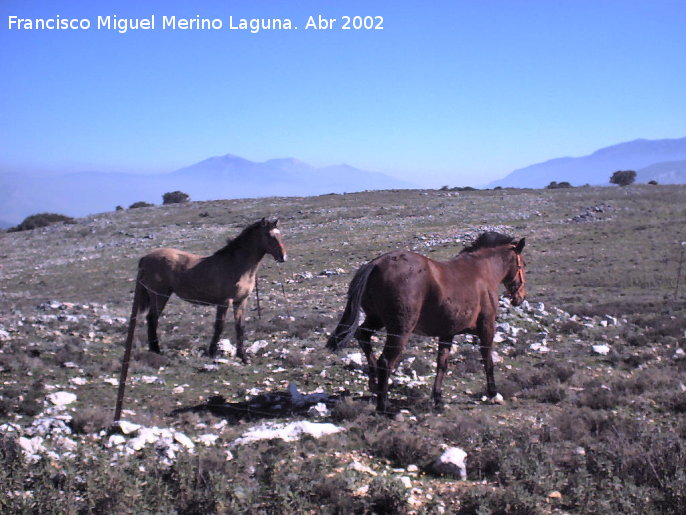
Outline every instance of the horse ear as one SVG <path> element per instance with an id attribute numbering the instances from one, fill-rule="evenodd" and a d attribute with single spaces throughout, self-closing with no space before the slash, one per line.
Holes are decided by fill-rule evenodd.
<path id="1" fill-rule="evenodd" d="M 266 226 L 267 222 L 265 217 L 263 217 L 260 221 L 260 223 L 262 226 Z"/>
<path id="2" fill-rule="evenodd" d="M 272 221 L 272 227 L 277 227 L 279 220 L 278 218 L 277 218 Z"/>
<path id="3" fill-rule="evenodd" d="M 515 253 L 520 254 L 521 254 L 525 245 L 525 238 L 522 238 L 517 244 L 514 249 Z"/>

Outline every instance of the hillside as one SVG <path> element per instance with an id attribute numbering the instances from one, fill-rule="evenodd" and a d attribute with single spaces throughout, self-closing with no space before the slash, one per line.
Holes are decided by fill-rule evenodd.
<path id="1" fill-rule="evenodd" d="M 637 182 L 646 183 L 650 181 L 656 181 L 660 184 L 682 184 L 686 183 L 686 160 L 680 160 L 678 161 L 672 161 L 656 163 L 652 165 L 637 170 Z"/>
<path id="2" fill-rule="evenodd" d="M 0 500 L 1 512 L 356 513 L 390 512 L 459 513 L 683 513 L 686 506 L 686 406 L 684 402 L 686 287 L 675 288 L 686 228 L 686 186 L 634 186 L 626 188 L 574 188 L 562 190 L 500 190 L 456 192 L 406 190 L 306 197 L 224 200 L 128 210 L 81 218 L 74 224 L 0 235 L 0 482 L 6 493 Z M 449 260 L 480 232 L 489 228 L 524 238 L 528 301 L 516 309 L 501 301 L 496 338 L 496 382 L 503 404 L 481 401 L 486 384 L 477 339 L 456 336 L 444 386 L 445 409 L 437 411 L 430 400 L 438 344 L 432 339 L 414 336 L 393 379 L 390 399 L 399 412 L 394 418 L 375 414 L 362 357 L 356 345 L 334 355 L 323 347 L 343 308 L 348 284 L 358 266 L 391 249 L 412 249 L 437 260 Z M 124 423 L 109 431 L 138 259 L 153 248 L 170 246 L 208 255 L 249 223 L 264 217 L 278 217 L 290 259 L 281 265 L 266 257 L 259 273 L 260 314 L 253 294 L 245 327 L 251 365 L 243 365 L 229 353 L 214 361 L 202 355 L 212 331 L 215 309 L 171 299 L 159 326 L 162 355 L 147 352 L 144 317 L 140 316 L 124 405 Z M 429 465 L 448 447 L 458 447 L 467 453 L 465 481 L 456 471 L 442 476 Z M 233 324 L 227 321 L 224 339 L 234 341 Z"/>
<path id="3" fill-rule="evenodd" d="M 93 171 L 63 174 L 0 173 L 0 224 L 16 224 L 29 215 L 44 212 L 54 212 L 72 216 L 82 216 L 114 210 L 115 206 L 127 207 L 137 201 L 159 204 L 165 192 L 180 190 L 189 194 L 193 200 L 211 200 L 221 198 L 244 198 L 274 196 L 302 196 L 370 190 L 415 187 L 411 184 L 380 173 L 365 171 L 346 165 L 329 166 L 317 168 L 296 159 L 275 159 L 260 163 L 232 155 L 213 157 L 170 173 L 154 174 L 108 173 Z"/>
<path id="4" fill-rule="evenodd" d="M 497 187 L 542 188 L 554 181 L 559 182 L 566 181 L 576 186 L 588 184 L 593 185 L 608 185 L 610 177 L 614 171 L 627 169 L 638 171 L 647 167 L 661 163 L 686 159 L 686 138 L 676 139 L 648 140 L 640 139 L 611 146 L 600 149 L 587 156 L 558 158 L 528 166 L 514 171 L 502 179 L 490 183 L 488 187 Z M 686 183 L 686 177 L 680 172 L 675 174 L 663 175 L 662 183 Z M 638 174 L 638 180 L 653 180 L 653 171 Z"/>

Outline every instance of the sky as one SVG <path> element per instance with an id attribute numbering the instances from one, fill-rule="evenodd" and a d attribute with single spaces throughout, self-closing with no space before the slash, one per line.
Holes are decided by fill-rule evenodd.
<path id="1" fill-rule="evenodd" d="M 317 166 L 345 163 L 362 169 L 383 172 L 425 187 L 480 185 L 501 178 L 515 169 L 556 157 L 585 155 L 603 147 L 639 138 L 653 139 L 686 137 L 686 3 L 682 0 L 623 1 L 607 0 L 365 0 L 121 0 L 0 0 L 0 171 L 33 172 L 89 171 L 169 172 L 216 155 L 233 154 L 255 161 L 291 156 Z M 88 19 L 90 30 L 33 30 L 9 28 L 9 17 L 30 18 Z M 221 19 L 222 30 L 161 30 L 162 16 L 194 17 Z M 97 17 L 115 15 L 119 18 L 156 18 L 156 30 L 97 30 Z M 237 26 L 241 18 L 289 18 L 298 30 L 229 30 L 229 16 Z M 382 30 L 342 30 L 343 16 L 382 17 Z M 309 17 L 336 18 L 332 29 L 304 29 Z"/>

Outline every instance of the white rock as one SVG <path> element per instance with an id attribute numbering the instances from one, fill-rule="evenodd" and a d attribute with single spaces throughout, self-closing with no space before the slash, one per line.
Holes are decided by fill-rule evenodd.
<path id="1" fill-rule="evenodd" d="M 180 432 L 176 432 L 175 434 L 174 432 L 174 440 L 180 444 L 187 449 L 192 449 L 196 446 L 195 445 L 189 437 L 184 434 Z"/>
<path id="2" fill-rule="evenodd" d="M 235 357 L 237 351 L 235 346 L 231 343 L 230 339 L 223 339 L 218 342 L 218 348 L 223 354 L 231 357 Z"/>
<path id="3" fill-rule="evenodd" d="M 209 447 L 210 446 L 214 444 L 218 438 L 218 435 L 214 434 L 204 434 L 197 437 L 196 436 L 196 440 L 204 445 Z"/>
<path id="4" fill-rule="evenodd" d="M 67 451 L 72 451 L 72 452 L 76 450 L 79 444 L 74 440 L 63 436 L 56 439 L 56 445 Z"/>
<path id="5" fill-rule="evenodd" d="M 341 358 L 342 362 L 346 365 L 353 365 L 362 366 L 366 361 L 366 359 L 361 352 L 354 352 L 356 353 L 351 353 Z"/>
<path id="6" fill-rule="evenodd" d="M 56 392 L 49 395 L 48 398 L 52 404 L 56 406 L 63 407 L 75 402 L 77 398 L 76 394 L 69 392 L 59 391 L 61 392 Z"/>
<path id="7" fill-rule="evenodd" d="M 456 447 L 450 447 L 439 457 L 431 464 L 431 470 L 438 474 L 450 475 L 458 478 L 462 480 L 466 480 L 467 476 L 465 461 L 467 454 L 464 450 Z"/>
<path id="8" fill-rule="evenodd" d="M 154 376 L 141 376 L 139 380 L 143 383 L 148 384 L 163 383 L 164 381 L 159 378 L 160 377 Z"/>
<path id="9" fill-rule="evenodd" d="M 76 377 L 70 379 L 70 383 L 77 386 L 82 386 L 86 384 L 87 384 L 87 379 L 82 377 Z"/>
<path id="10" fill-rule="evenodd" d="M 375 476 L 378 474 L 368 466 L 361 463 L 357 461 L 353 461 L 348 465 L 348 469 L 358 472 Z"/>
<path id="11" fill-rule="evenodd" d="M 407 476 L 400 476 L 399 479 L 400 481 L 406 489 L 411 489 L 412 487 L 412 483 L 411 479 Z"/>
<path id="12" fill-rule="evenodd" d="M 27 456 L 34 456 L 41 452 L 47 451 L 43 444 L 44 440 L 41 436 L 35 436 L 32 438 L 20 437 L 18 443 L 21 448 Z"/>
<path id="13" fill-rule="evenodd" d="M 267 347 L 269 343 L 265 340 L 257 340 L 250 346 L 245 351 L 252 354 L 256 354 L 261 350 Z"/>
<path id="14" fill-rule="evenodd" d="M 294 441 L 300 439 L 303 435 L 307 434 L 315 438 L 319 438 L 326 435 L 337 433 L 345 429 L 330 423 L 315 423 L 307 421 L 300 421 L 285 424 L 283 423 L 266 423 L 260 426 L 253 428 L 246 432 L 239 438 L 234 441 L 232 445 L 243 445 L 261 440 L 280 439 L 287 441 Z"/>
<path id="15" fill-rule="evenodd" d="M 329 410 L 325 403 L 318 403 L 310 407 L 308 411 L 308 415 L 321 418 L 325 417 L 329 415 Z"/>
<path id="16" fill-rule="evenodd" d="M 593 345 L 592 347 L 592 351 L 594 354 L 601 355 L 606 355 L 610 352 L 610 348 L 608 345 L 604 344 L 599 344 L 597 345 Z"/>
<path id="17" fill-rule="evenodd" d="M 501 343 L 505 341 L 506 341 L 506 335 L 502 332 L 496 332 L 494 336 L 493 341 L 495 343 Z"/>
<path id="18" fill-rule="evenodd" d="M 116 446 L 123 445 L 126 443 L 126 439 L 123 435 L 117 434 L 115 434 L 110 436 L 106 445 L 108 447 L 112 447 Z"/>
<path id="19" fill-rule="evenodd" d="M 139 430 L 142 426 L 125 420 L 121 420 L 117 422 L 117 424 L 124 435 L 131 434 Z"/>
<path id="20" fill-rule="evenodd" d="M 501 363 L 503 360 L 500 356 L 496 351 L 492 351 L 491 354 L 493 363 L 496 364 Z"/>

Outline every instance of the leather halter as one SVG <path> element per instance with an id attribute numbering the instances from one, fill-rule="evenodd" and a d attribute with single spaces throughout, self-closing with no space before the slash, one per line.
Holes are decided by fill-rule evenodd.
<path id="1" fill-rule="evenodd" d="M 515 297 L 524 287 L 526 282 L 524 274 L 524 265 L 522 256 L 518 253 L 515 253 L 516 259 L 516 273 L 511 282 L 509 283 L 511 284 L 518 280 L 519 281 L 519 285 L 516 292 L 511 293 L 511 297 Z"/>

